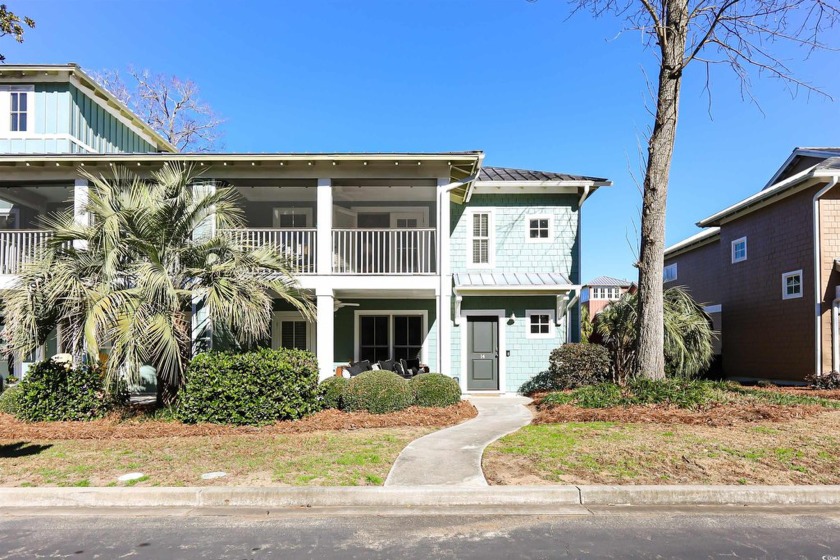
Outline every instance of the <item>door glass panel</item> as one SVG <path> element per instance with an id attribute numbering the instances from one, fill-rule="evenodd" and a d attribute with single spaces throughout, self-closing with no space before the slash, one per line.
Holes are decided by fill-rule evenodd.
<path id="1" fill-rule="evenodd" d="M 395 338 L 394 345 L 394 355 L 395 359 L 415 360 L 420 358 L 422 347 L 422 316 L 394 316 L 394 322 Z"/>
<path id="2" fill-rule="evenodd" d="M 390 349 L 388 327 L 388 316 L 362 316 L 359 321 L 360 335 L 359 359 L 374 362 L 389 359 Z"/>

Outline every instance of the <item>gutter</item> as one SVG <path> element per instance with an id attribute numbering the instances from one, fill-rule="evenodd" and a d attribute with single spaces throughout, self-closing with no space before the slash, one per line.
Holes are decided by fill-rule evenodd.
<path id="1" fill-rule="evenodd" d="M 582 193 L 578 203 L 578 209 L 580 209 L 585 201 L 589 196 L 591 191 L 591 186 L 586 184 L 583 188 L 583 193 Z"/>
<path id="2" fill-rule="evenodd" d="M 821 292 L 820 233 L 819 209 L 818 202 L 821 197 L 840 182 L 840 175 L 834 175 L 831 182 L 815 194 L 812 201 L 813 215 L 814 266 L 815 308 L 815 376 L 822 376 L 822 360 L 821 351 L 822 347 L 821 318 L 821 310 L 822 304 L 820 292 Z M 833 319 L 832 345 L 833 349 L 832 360 L 832 366 L 835 370 L 839 364 L 834 349 L 837 345 L 839 335 L 836 323 Z"/>

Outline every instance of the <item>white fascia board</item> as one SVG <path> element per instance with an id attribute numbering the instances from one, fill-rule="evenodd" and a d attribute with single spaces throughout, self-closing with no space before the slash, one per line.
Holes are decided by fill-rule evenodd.
<path id="1" fill-rule="evenodd" d="M 720 227 L 711 227 L 687 238 L 665 249 L 664 254 L 665 258 L 675 256 L 685 249 L 690 248 L 695 248 L 715 241 L 720 231 Z"/>
<path id="2" fill-rule="evenodd" d="M 587 186 L 594 187 L 605 187 L 612 186 L 612 181 L 606 181 L 600 182 L 588 180 L 564 180 L 530 181 L 485 181 L 481 180 L 475 182 L 475 188 L 486 187 L 494 188 L 507 187 L 525 188 L 530 187 L 534 188 L 563 187 L 579 188 Z"/>
<path id="3" fill-rule="evenodd" d="M 791 187 L 800 186 L 808 180 L 813 178 L 830 177 L 834 174 L 827 170 L 823 173 L 818 172 L 814 166 L 784 180 L 767 189 L 761 191 L 711 216 L 696 223 L 700 227 L 716 226 L 735 218 L 763 207 L 768 199 L 783 195 L 788 196 L 796 191 Z"/>
<path id="4" fill-rule="evenodd" d="M 330 153 L 317 154 L 297 153 L 162 153 L 143 154 L 131 153 L 108 153 L 106 154 L 28 154 L 0 155 L 0 163 L 15 163 L 34 162 L 57 163 L 91 163 L 134 162 L 153 163 L 173 161 L 184 162 L 208 162 L 213 163 L 236 162 L 274 163 L 291 162 L 348 162 L 362 164 L 366 162 L 409 162 L 415 165 L 419 162 L 477 161 L 478 155 L 414 154 L 392 154 Z"/>

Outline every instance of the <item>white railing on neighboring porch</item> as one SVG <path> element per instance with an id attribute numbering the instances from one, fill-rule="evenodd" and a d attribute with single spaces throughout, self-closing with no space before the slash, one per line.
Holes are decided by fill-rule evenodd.
<path id="1" fill-rule="evenodd" d="M 436 272 L 435 229 L 334 229 L 332 233 L 333 251 L 333 274 L 432 274 Z"/>
<path id="2" fill-rule="evenodd" d="M 299 228 L 280 229 L 270 228 L 221 229 L 220 234 L 227 236 L 235 242 L 244 246 L 254 248 L 264 246 L 274 247 L 289 259 L 298 274 L 314 274 L 316 270 L 317 255 L 316 250 L 316 230 Z"/>
<path id="3" fill-rule="evenodd" d="M 0 230 L 0 274 L 19 274 L 24 263 L 31 262 L 36 255 L 39 248 L 43 246 L 53 233 L 46 230 Z"/>

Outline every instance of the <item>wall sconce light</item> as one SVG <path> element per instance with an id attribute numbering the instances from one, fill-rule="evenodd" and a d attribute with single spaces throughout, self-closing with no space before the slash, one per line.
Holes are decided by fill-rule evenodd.
<path id="1" fill-rule="evenodd" d="M 514 324 L 516 320 L 516 317 L 514 312 L 512 312 L 509 318 L 508 323 L 509 324 Z"/>

